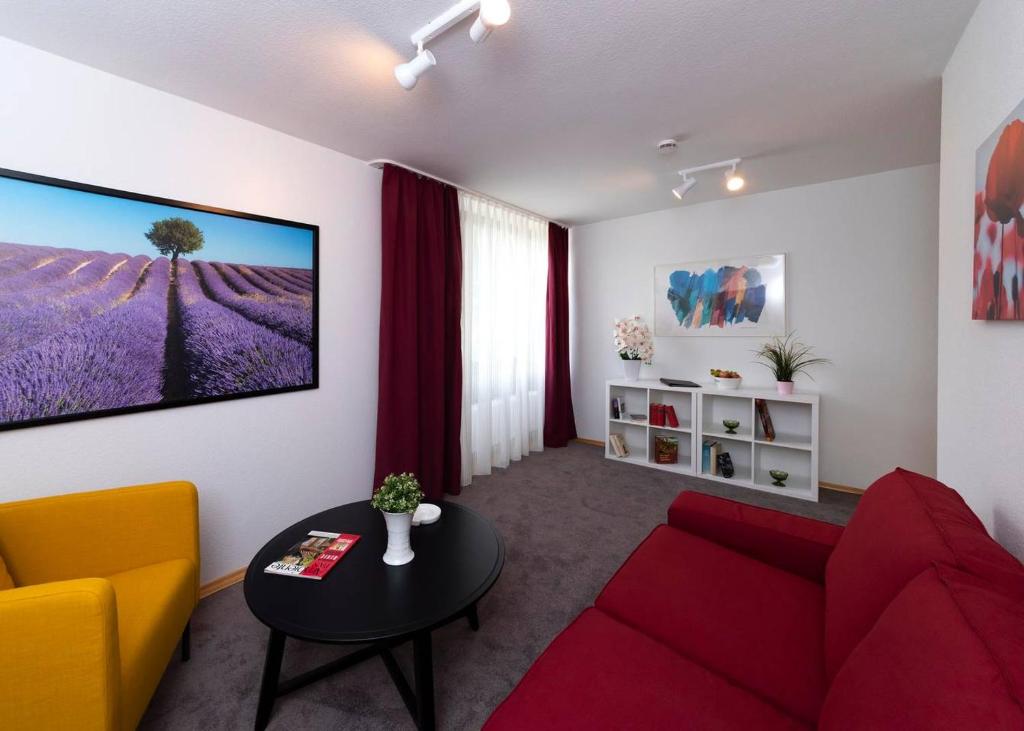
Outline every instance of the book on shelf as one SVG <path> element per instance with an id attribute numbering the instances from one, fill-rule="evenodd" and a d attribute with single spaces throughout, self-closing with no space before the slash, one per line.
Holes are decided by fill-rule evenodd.
<path id="1" fill-rule="evenodd" d="M 630 453 L 628 446 L 623 435 L 616 433 L 609 434 L 609 442 L 613 452 L 618 457 L 628 457 Z"/>
<path id="2" fill-rule="evenodd" d="M 655 464 L 678 464 L 679 438 L 660 435 L 654 438 L 655 458 Z"/>
<path id="3" fill-rule="evenodd" d="M 343 534 L 319 531 L 311 531 L 304 540 L 292 546 L 285 555 L 265 568 L 265 572 L 315 580 L 322 580 L 361 537 L 355 534 Z"/>
<path id="4" fill-rule="evenodd" d="M 722 452 L 721 444 L 714 440 L 708 439 L 703 441 L 702 448 L 702 472 L 713 476 L 718 475 L 718 457 Z"/>
<path id="5" fill-rule="evenodd" d="M 762 428 L 764 436 L 764 440 L 770 442 L 775 440 L 775 433 L 771 417 L 768 408 L 766 400 L 762 399 L 755 399 L 755 406 Z"/>
<path id="6" fill-rule="evenodd" d="M 670 404 L 664 407 L 667 424 L 669 427 L 678 428 L 680 424 L 679 420 L 673 405 Z"/>
<path id="7" fill-rule="evenodd" d="M 649 423 L 653 426 L 664 426 L 666 416 L 664 406 L 661 404 L 655 403 L 651 403 L 650 408 Z"/>
<path id="8" fill-rule="evenodd" d="M 636 423 L 647 423 L 647 416 L 643 414 L 635 413 L 629 415 L 629 420 Z"/>
<path id="9" fill-rule="evenodd" d="M 618 398 L 612 398 L 610 406 L 611 408 L 611 414 L 612 418 L 617 420 L 620 419 L 621 415 L 618 404 Z"/>

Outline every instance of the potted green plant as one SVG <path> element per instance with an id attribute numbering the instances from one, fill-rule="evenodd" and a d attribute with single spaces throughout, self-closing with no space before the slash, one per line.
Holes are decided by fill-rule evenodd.
<path id="1" fill-rule="evenodd" d="M 371 506 L 382 511 L 386 523 L 388 534 L 388 544 L 383 560 L 386 564 L 396 566 L 411 562 L 414 556 L 410 542 L 410 533 L 413 515 L 424 496 L 417 479 L 413 473 L 388 474 L 372 497 Z"/>
<path id="2" fill-rule="evenodd" d="M 775 336 L 768 340 L 755 354 L 762 364 L 771 370 L 776 378 L 778 394 L 788 395 L 793 393 L 793 379 L 799 373 L 803 372 L 813 379 L 807 371 L 810 366 L 830 363 L 828 359 L 814 356 L 812 348 L 795 339 L 795 333 L 791 332 L 784 337 Z"/>

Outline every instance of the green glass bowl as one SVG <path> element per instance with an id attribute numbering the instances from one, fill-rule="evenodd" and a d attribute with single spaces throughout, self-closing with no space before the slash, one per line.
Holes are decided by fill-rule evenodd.
<path id="1" fill-rule="evenodd" d="M 774 482 L 772 484 L 779 487 L 785 487 L 785 480 L 787 480 L 789 476 L 788 472 L 781 470 L 773 470 L 769 470 L 769 475 L 773 478 Z"/>
<path id="2" fill-rule="evenodd" d="M 726 419 L 722 422 L 726 429 L 726 434 L 736 434 L 735 430 L 740 424 L 740 420 L 730 419 Z"/>

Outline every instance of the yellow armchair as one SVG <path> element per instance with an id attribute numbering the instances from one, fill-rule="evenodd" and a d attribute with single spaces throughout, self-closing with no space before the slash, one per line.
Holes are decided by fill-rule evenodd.
<path id="1" fill-rule="evenodd" d="M 0 553 L 17 588 L 0 591 L 0 718 L 4 729 L 70 728 L 116 730 L 135 729 L 181 637 L 183 656 L 187 659 L 187 626 L 198 599 L 199 558 L 197 493 L 194 485 L 183 481 L 84 493 L 0 504 Z"/>

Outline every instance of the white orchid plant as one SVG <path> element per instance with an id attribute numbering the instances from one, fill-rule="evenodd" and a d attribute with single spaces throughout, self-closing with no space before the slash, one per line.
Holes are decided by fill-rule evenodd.
<path id="1" fill-rule="evenodd" d="M 632 317 L 615 321 L 614 338 L 614 344 L 621 359 L 626 360 L 639 360 L 648 365 L 651 363 L 654 353 L 654 346 L 651 331 L 638 314 Z"/>

